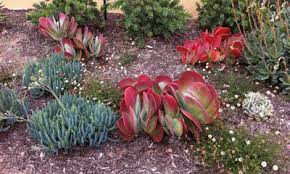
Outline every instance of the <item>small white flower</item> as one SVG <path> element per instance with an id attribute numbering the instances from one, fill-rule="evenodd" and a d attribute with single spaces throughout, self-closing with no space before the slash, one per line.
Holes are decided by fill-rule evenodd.
<path id="1" fill-rule="evenodd" d="M 210 138 L 211 140 L 212 136 L 211 133 L 210 135 L 209 133 L 208 138 Z"/>
<path id="2" fill-rule="evenodd" d="M 237 95 L 235 95 L 235 98 L 239 98 L 239 96 Z"/>
<path id="3" fill-rule="evenodd" d="M 255 82 L 256 85 L 259 85 L 259 82 Z"/>
<path id="4" fill-rule="evenodd" d="M 231 110 L 235 110 L 235 106 L 231 106 Z"/>
<path id="5" fill-rule="evenodd" d="M 275 135 L 279 135 L 280 133 L 281 132 L 277 131 L 276 130 Z"/>
<path id="6" fill-rule="evenodd" d="M 61 88 L 62 91 L 64 91 L 64 88 Z"/>
<path id="7" fill-rule="evenodd" d="M 224 156 L 225 154 L 225 152 L 223 151 L 221 151 L 221 155 Z"/>
<path id="8" fill-rule="evenodd" d="M 237 161 L 242 162 L 243 160 L 243 158 L 241 157 L 237 159 L 239 160 Z"/>
<path id="9" fill-rule="evenodd" d="M 271 95 L 271 92 L 269 91 L 266 92 L 267 95 Z"/>
<path id="10" fill-rule="evenodd" d="M 70 80 L 65 80 L 65 83 L 68 83 L 69 81 Z"/>
<path id="11" fill-rule="evenodd" d="M 220 107 L 219 112 L 219 113 L 223 112 L 223 111 Z"/>
<path id="12" fill-rule="evenodd" d="M 272 169 L 275 171 L 279 170 L 278 169 L 278 166 L 277 165 L 273 165 Z"/>
<path id="13" fill-rule="evenodd" d="M 251 143 L 250 140 L 246 140 L 246 144 L 249 145 Z"/>
<path id="14" fill-rule="evenodd" d="M 231 140 L 233 141 L 231 142 L 233 142 L 237 141 L 236 140 L 233 136 Z"/>
<path id="15" fill-rule="evenodd" d="M 209 128 L 207 127 L 204 129 L 209 130 Z"/>
<path id="16" fill-rule="evenodd" d="M 267 165 L 267 164 L 264 160 L 262 163 L 261 161 L 261 166 L 265 168 Z"/>
<path id="17" fill-rule="evenodd" d="M 233 130 L 230 130 L 229 132 L 230 134 L 234 134 Z"/>
<path id="18" fill-rule="evenodd" d="M 242 105 L 239 103 L 237 103 L 237 107 L 240 107 Z"/>
<path id="19" fill-rule="evenodd" d="M 229 108 L 230 106 L 230 104 L 226 104 L 226 107 Z"/>
<path id="20" fill-rule="evenodd" d="M 212 142 L 216 142 L 216 139 L 214 138 L 212 138 Z"/>
<path id="21" fill-rule="evenodd" d="M 17 75 L 14 73 L 11 75 L 14 77 Z"/>

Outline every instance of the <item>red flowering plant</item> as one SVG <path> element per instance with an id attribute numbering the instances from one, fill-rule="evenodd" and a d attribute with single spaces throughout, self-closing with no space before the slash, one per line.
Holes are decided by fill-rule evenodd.
<path id="1" fill-rule="evenodd" d="M 152 137 L 157 142 L 161 142 L 165 134 L 180 137 L 190 132 L 199 140 L 200 134 L 202 131 L 202 124 L 208 124 L 210 123 L 219 116 L 219 103 L 217 93 L 213 86 L 207 83 L 200 74 L 194 71 L 187 71 L 182 73 L 180 78 L 175 81 L 167 76 L 159 76 L 153 80 L 149 77 L 145 75 L 141 75 L 137 79 L 129 78 L 125 79 L 120 82 L 120 88 L 123 93 L 123 98 L 121 103 L 120 110 L 122 117 L 118 120 L 117 125 L 123 138 L 130 140 L 140 132 L 143 131 Z"/>
<path id="2" fill-rule="evenodd" d="M 46 36 L 50 38 L 59 42 L 59 46 L 56 47 L 56 52 L 60 52 L 64 53 L 64 54 L 67 59 L 87 59 L 93 57 L 99 57 L 106 39 L 101 35 L 95 37 L 91 33 L 86 26 L 83 32 L 81 28 L 78 28 L 78 24 L 75 21 L 74 16 L 70 19 L 66 14 L 60 13 L 58 21 L 53 17 L 41 17 L 39 20 L 39 30 Z"/>
<path id="3" fill-rule="evenodd" d="M 244 45 L 243 38 L 242 34 L 232 34 L 230 28 L 224 27 L 217 27 L 210 33 L 207 31 L 201 33 L 201 38 L 195 37 L 194 41 L 188 40 L 185 41 L 183 46 L 177 46 L 177 51 L 181 53 L 181 59 L 184 64 L 189 64 L 193 65 L 198 62 L 204 63 L 207 62 L 211 63 L 218 62 L 235 63 L 240 56 Z"/>

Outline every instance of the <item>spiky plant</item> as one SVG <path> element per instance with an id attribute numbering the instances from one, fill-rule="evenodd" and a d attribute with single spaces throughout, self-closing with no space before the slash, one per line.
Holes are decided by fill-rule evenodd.
<path id="1" fill-rule="evenodd" d="M 109 139 L 108 135 L 115 127 L 117 117 L 111 110 L 110 108 L 100 103 L 91 102 L 81 97 L 72 96 L 65 93 L 64 95 L 49 103 L 46 108 L 33 112 L 31 120 L 29 124 L 29 129 L 33 138 L 34 138 L 40 142 L 45 150 L 54 153 L 61 149 L 67 150 L 73 146 L 78 145 L 86 144 L 97 147 L 98 146 Z"/>
<path id="2" fill-rule="evenodd" d="M 45 90 L 44 90 L 37 86 L 41 83 L 49 84 L 48 85 L 57 95 L 62 94 L 65 90 L 70 88 L 79 84 L 80 80 L 81 72 L 81 65 L 79 61 L 74 61 L 66 62 L 64 56 L 59 54 L 52 54 L 51 57 L 40 62 L 28 64 L 24 70 L 23 81 L 24 86 L 30 88 L 31 93 L 33 97 L 39 97 L 45 94 Z"/>
<path id="3" fill-rule="evenodd" d="M 6 131 L 7 130 L 18 120 L 24 119 L 27 117 L 28 109 L 28 103 L 26 99 L 22 100 L 18 98 L 14 90 L 8 88 L 3 85 L 0 84 L 0 132 Z"/>

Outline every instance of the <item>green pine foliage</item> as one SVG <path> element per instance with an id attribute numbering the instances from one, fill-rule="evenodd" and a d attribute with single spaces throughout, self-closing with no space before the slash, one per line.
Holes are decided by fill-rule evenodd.
<path id="1" fill-rule="evenodd" d="M 102 143 L 106 142 L 109 138 L 109 133 L 115 128 L 116 116 L 111 110 L 111 109 L 100 103 L 91 102 L 81 97 L 77 97 L 66 94 L 48 104 L 46 108 L 32 113 L 32 117 L 29 123 L 29 129 L 33 138 L 39 141 L 45 150 L 52 153 L 55 153 L 62 149 L 66 151 L 73 146 L 86 144 L 90 146 L 98 147 Z"/>
<path id="2" fill-rule="evenodd" d="M 91 24 L 98 25 L 102 25 L 103 20 L 98 9 L 97 8 L 97 3 L 93 0 L 54 0 L 50 3 L 45 2 L 47 1 L 42 1 L 39 3 L 35 3 L 34 6 L 34 10 L 28 15 L 28 19 L 34 23 L 34 24 L 38 24 L 40 16 L 41 17 L 48 17 L 53 16 L 57 17 L 60 12 L 66 13 L 70 18 L 74 16 L 78 24 L 83 25 L 87 25 Z"/>
<path id="3" fill-rule="evenodd" d="M 129 35 L 133 37 L 137 37 L 142 41 L 145 37 L 160 36 L 167 38 L 171 36 L 171 34 L 177 31 L 181 31 L 184 27 L 189 16 L 185 11 L 181 5 L 179 4 L 179 0 L 133 0 L 135 1 L 129 0 L 117 0 L 112 7 L 115 8 L 120 8 L 123 12 L 125 16 L 123 22 L 127 30 Z"/>
<path id="4" fill-rule="evenodd" d="M 238 29 L 235 20 L 235 16 L 238 22 L 244 21 L 243 22 L 242 25 L 246 28 L 250 27 L 247 21 L 241 19 L 243 18 L 247 18 L 246 10 L 247 8 L 246 1 L 248 0 L 202 0 L 200 5 L 198 3 L 199 21 L 200 25 L 203 30 L 207 30 L 211 31 L 213 29 L 218 26 L 230 27 L 231 28 L 233 32 L 238 32 Z M 235 8 L 233 8 L 233 4 L 231 3 L 234 3 Z"/>
<path id="5" fill-rule="evenodd" d="M 28 110 L 28 104 L 27 100 L 22 100 L 18 98 L 14 90 L 10 89 L 7 87 L 3 85 L 0 85 L 0 132 L 6 131 L 7 130 L 18 120 L 23 118 L 24 120 L 27 116 Z"/>
<path id="6" fill-rule="evenodd" d="M 39 62 L 33 63 L 29 63 L 25 68 L 23 76 L 23 85 L 29 88 L 32 95 L 35 98 L 42 96 L 47 92 L 41 88 L 42 84 L 46 85 L 52 89 L 56 95 L 62 94 L 66 90 L 74 86 L 78 85 L 80 81 L 81 71 L 82 69 L 80 61 L 72 61 L 66 62 L 64 56 L 59 54 L 52 54 L 49 58 Z"/>

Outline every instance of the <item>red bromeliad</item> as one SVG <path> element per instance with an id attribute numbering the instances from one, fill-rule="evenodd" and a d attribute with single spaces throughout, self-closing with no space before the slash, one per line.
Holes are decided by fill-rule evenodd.
<path id="1" fill-rule="evenodd" d="M 46 36 L 55 40 L 59 42 L 59 46 L 55 50 L 58 52 L 63 52 L 66 58 L 71 59 L 79 59 L 83 58 L 86 59 L 92 57 L 99 57 L 102 51 L 103 47 L 105 43 L 105 38 L 101 34 L 95 37 L 91 33 L 86 26 L 83 32 L 81 28 L 78 28 L 78 25 L 75 20 L 73 16 L 70 21 L 69 18 L 66 14 L 60 13 L 58 22 L 53 16 L 52 18 L 48 17 L 41 17 L 39 20 L 40 25 L 39 26 L 40 31 Z"/>
<path id="2" fill-rule="evenodd" d="M 225 60 L 229 58 L 234 59 L 233 63 L 236 59 L 240 57 L 244 44 L 243 39 L 241 34 L 236 34 L 232 35 L 230 29 L 226 27 L 218 27 L 213 30 L 212 34 L 206 31 L 207 32 L 202 32 L 200 39 L 197 36 L 194 41 L 188 40 L 185 41 L 183 46 L 177 46 L 177 51 L 181 53 L 181 59 L 184 64 L 190 64 L 194 65 L 195 63 L 199 61 L 203 63 L 208 62 L 220 62 Z"/>
<path id="3" fill-rule="evenodd" d="M 174 81 L 167 76 L 159 76 L 154 80 L 145 75 L 141 75 L 136 79 L 129 78 L 125 79 L 120 82 L 120 87 L 124 94 L 120 109 L 122 115 L 117 124 L 122 136 L 129 141 L 142 130 L 151 136 L 155 141 L 160 142 L 164 135 L 164 133 L 179 137 L 190 132 L 198 139 L 201 131 L 202 133 L 201 125 L 210 123 L 219 116 L 219 103 L 217 94 L 215 90 L 212 86 L 205 82 L 201 75 L 193 71 L 188 71 L 183 73 L 178 81 Z"/>

